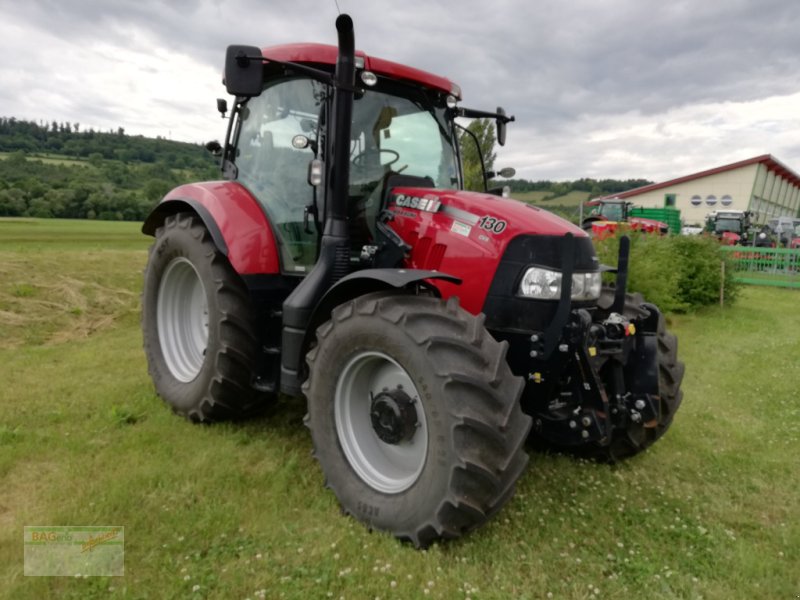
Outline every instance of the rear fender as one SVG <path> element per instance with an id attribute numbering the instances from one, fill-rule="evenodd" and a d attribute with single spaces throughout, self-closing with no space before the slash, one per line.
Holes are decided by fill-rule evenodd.
<path id="1" fill-rule="evenodd" d="M 147 218 L 142 227 L 143 234 L 153 235 L 168 216 L 185 211 L 192 211 L 203 221 L 220 253 L 225 255 L 236 272 L 241 275 L 270 274 L 280 274 L 280 266 L 277 244 L 269 221 L 255 198 L 240 183 L 229 181 L 219 181 L 183 185 L 169 192 Z"/>

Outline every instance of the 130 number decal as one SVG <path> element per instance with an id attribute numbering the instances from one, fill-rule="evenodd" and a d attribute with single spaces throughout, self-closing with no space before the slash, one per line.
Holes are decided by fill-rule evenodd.
<path id="1" fill-rule="evenodd" d="M 483 229 L 495 234 L 500 234 L 505 230 L 507 226 L 507 222 L 490 216 L 482 216 L 479 221 L 479 226 Z"/>

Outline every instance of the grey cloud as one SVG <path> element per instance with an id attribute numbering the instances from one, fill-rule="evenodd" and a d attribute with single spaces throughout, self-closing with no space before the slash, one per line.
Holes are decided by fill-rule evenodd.
<path id="1" fill-rule="evenodd" d="M 467 105 L 482 108 L 506 107 L 518 120 L 509 135 L 509 154 L 528 157 L 524 168 L 551 177 L 614 176 L 613 144 L 638 151 L 644 165 L 658 163 L 666 150 L 679 168 L 687 152 L 661 128 L 662 141 L 632 139 L 586 144 L 586 128 L 601 130 L 603 119 L 632 112 L 661 120 L 667 111 L 700 103 L 748 101 L 800 91 L 800 35 L 800 3 L 777 0 L 734 0 L 725 3 L 667 2 L 624 0 L 558 2 L 554 0 L 439 3 L 408 0 L 401 4 L 339 0 L 339 6 L 355 18 L 357 46 L 372 54 L 441 74 L 462 85 Z M 248 43 L 262 46 L 299 41 L 335 42 L 333 0 L 181 0 L 169 3 L 153 0 L 102 2 L 95 0 L 38 0 L 5 5 L 6 18 L 74 45 L 104 44 L 108 47 L 133 48 L 151 43 L 174 53 L 177 61 L 187 56 L 220 70 L 225 46 L 231 43 Z M 29 61 L 42 71 L 55 68 L 46 48 L 19 49 L 33 54 Z M 113 55 L 96 59 L 109 61 L 110 69 L 130 75 L 130 70 Z M 800 150 L 792 144 L 782 152 L 800 162 Z M 759 146 L 750 141 L 734 140 L 742 149 Z M 108 106 L 108 118 L 125 113 Z M 703 147 L 687 155 L 712 151 Z M 161 102 L 158 109 L 176 110 Z M 41 118 L 61 117 L 44 113 Z M 71 114 L 81 110 L 70 105 Z M 772 126 L 764 124 L 765 136 Z M 623 167 L 638 166 L 634 160 Z"/>

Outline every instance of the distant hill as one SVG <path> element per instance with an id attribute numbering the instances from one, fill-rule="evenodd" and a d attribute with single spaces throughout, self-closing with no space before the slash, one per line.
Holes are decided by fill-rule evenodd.
<path id="1" fill-rule="evenodd" d="M 562 181 L 556 182 L 547 180 L 533 181 L 522 179 L 511 179 L 503 182 L 503 185 L 508 185 L 511 189 L 513 197 L 521 197 L 522 193 L 530 194 L 529 198 L 535 198 L 534 203 L 546 203 L 550 201 L 561 203 L 559 199 L 568 195 L 572 192 L 580 192 L 579 197 L 586 195 L 586 199 L 618 193 L 654 183 L 645 179 L 630 179 L 626 180 L 581 178 L 573 181 Z M 573 198 L 578 196 L 573 194 Z"/>
<path id="2" fill-rule="evenodd" d="M 78 123 L 38 123 L 2 117 L 0 124 L 0 216 L 21 216 L 141 221 L 168 191 L 181 183 L 219 178 L 219 171 L 213 158 L 202 146 L 158 138 L 126 135 L 122 127 L 114 132 L 83 131 Z"/>
<path id="3" fill-rule="evenodd" d="M 160 137 L 128 136 L 121 126 L 116 131 L 102 132 L 93 129 L 81 130 L 80 123 L 56 122 L 35 122 L 16 119 L 12 117 L 0 117 L 0 152 L 22 151 L 29 155 L 54 155 L 79 159 L 87 159 L 94 157 L 110 160 L 117 160 L 128 163 L 134 162 L 149 163 L 164 162 L 172 168 L 203 168 L 214 164 L 209 154 L 199 145 L 169 140 Z"/>

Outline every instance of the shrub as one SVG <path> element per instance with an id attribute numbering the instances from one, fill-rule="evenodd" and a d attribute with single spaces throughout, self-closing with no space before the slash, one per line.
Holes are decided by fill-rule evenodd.
<path id="1" fill-rule="evenodd" d="M 726 302 L 734 302 L 740 285 L 733 281 L 733 270 L 729 256 L 721 251 L 719 244 L 715 239 L 704 236 L 661 236 L 630 234 L 631 242 L 629 267 L 628 290 L 642 293 L 648 301 L 652 302 L 665 311 L 684 312 L 718 302 L 721 276 L 721 263 L 726 262 L 724 287 Z M 620 235 L 595 242 L 596 249 L 602 263 L 616 266 Z"/>

